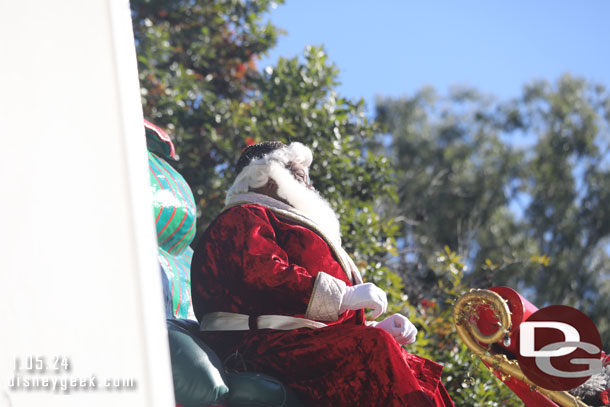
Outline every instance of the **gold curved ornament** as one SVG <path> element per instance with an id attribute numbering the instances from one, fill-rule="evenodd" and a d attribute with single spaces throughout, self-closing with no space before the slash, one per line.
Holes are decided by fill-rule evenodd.
<path id="1" fill-rule="evenodd" d="M 554 391 L 545 389 L 536 385 L 525 376 L 517 360 L 509 360 L 504 354 L 494 354 L 489 351 L 491 345 L 509 339 L 511 324 L 511 314 L 506 302 L 499 294 L 489 290 L 474 289 L 464 294 L 457 300 L 453 310 L 453 316 L 456 329 L 459 336 L 468 348 L 495 371 L 500 372 L 503 379 L 507 376 L 523 382 L 530 386 L 530 390 L 538 392 L 563 407 L 590 407 L 580 399 L 565 391 Z M 498 330 L 491 335 L 483 335 L 473 321 L 476 317 L 476 309 L 482 306 L 489 306 L 498 322 Z M 486 344 L 486 348 L 481 343 Z"/>

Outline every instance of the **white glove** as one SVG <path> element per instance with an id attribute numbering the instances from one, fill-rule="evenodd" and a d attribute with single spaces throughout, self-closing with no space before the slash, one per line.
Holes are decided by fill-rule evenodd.
<path id="1" fill-rule="evenodd" d="M 387 300 L 385 292 L 372 283 L 365 283 L 346 287 L 346 290 L 342 297 L 339 313 L 340 315 L 348 309 L 355 310 L 366 308 L 370 308 L 374 310 L 373 318 L 377 317 L 385 312 L 387 308 Z"/>
<path id="2" fill-rule="evenodd" d="M 382 329 L 391 334 L 398 343 L 402 345 L 409 344 L 415 342 L 417 333 L 417 329 L 407 318 L 400 314 L 395 314 L 374 325 L 377 328 Z"/>

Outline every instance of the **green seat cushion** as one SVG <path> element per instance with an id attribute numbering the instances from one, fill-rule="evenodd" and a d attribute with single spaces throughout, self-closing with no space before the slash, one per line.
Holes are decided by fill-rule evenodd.
<path id="1" fill-rule="evenodd" d="M 302 406 L 291 389 L 285 386 L 278 380 L 268 376 L 259 373 L 231 373 L 227 375 L 230 391 L 227 405 L 231 407 L 298 407 Z"/>
<path id="2" fill-rule="evenodd" d="M 217 404 L 226 398 L 229 392 L 226 382 L 221 361 L 211 349 L 199 339 L 181 326 L 182 321 L 177 322 L 168 319 L 167 323 L 174 387 L 176 402 L 183 406 L 204 406 Z"/>

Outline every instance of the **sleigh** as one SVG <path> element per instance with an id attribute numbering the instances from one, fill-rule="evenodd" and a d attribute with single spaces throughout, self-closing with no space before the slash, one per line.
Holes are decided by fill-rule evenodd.
<path id="1" fill-rule="evenodd" d="M 495 287 L 488 290 L 473 290 L 461 296 L 456 303 L 453 311 L 455 324 L 458 335 L 470 350 L 479 357 L 488 368 L 524 402 L 527 407 L 584 407 L 608 405 L 608 389 L 599 393 L 589 395 L 583 400 L 566 391 L 552 391 L 536 385 L 525 375 L 516 357 L 519 344 L 520 325 L 538 309 L 513 289 L 506 287 Z"/>
<path id="2" fill-rule="evenodd" d="M 199 326 L 194 319 L 191 306 L 189 276 L 192 251 L 189 247 L 195 228 L 195 203 L 187 183 L 168 163 L 174 159 L 174 150 L 170 138 L 164 131 L 150 123 L 145 122 L 149 159 L 150 180 L 153 191 L 153 210 L 157 226 L 159 250 L 158 259 L 164 284 L 167 315 L 167 323 L 176 401 L 178 405 L 201 405 L 289 407 L 300 405 L 295 395 L 277 379 L 251 372 L 227 373 L 224 365 L 212 350 L 196 336 Z M 505 287 L 496 287 L 489 290 L 475 290 L 462 296 L 455 305 L 454 316 L 457 332 L 466 345 L 514 392 L 521 398 L 528 407 L 590 407 L 586 403 L 567 392 L 554 392 L 535 386 L 523 373 L 514 357 L 517 352 L 519 325 L 538 309 L 512 289 Z M 167 194 L 173 195 L 175 205 L 167 206 Z"/>

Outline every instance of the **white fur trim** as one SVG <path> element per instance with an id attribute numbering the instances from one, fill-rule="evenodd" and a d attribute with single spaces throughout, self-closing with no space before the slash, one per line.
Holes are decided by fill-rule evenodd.
<path id="1" fill-rule="evenodd" d="M 350 269 L 351 273 L 350 274 L 350 280 L 356 284 L 362 284 L 363 282 L 361 274 L 358 268 L 354 262 L 344 249 L 340 246 L 339 256 L 341 256 Z"/>
<path id="2" fill-rule="evenodd" d="M 238 194 L 234 195 L 229 199 L 227 199 L 227 205 L 224 210 L 228 208 L 233 206 L 240 205 L 248 203 L 256 203 L 266 207 L 270 209 L 278 209 L 286 211 L 291 211 L 297 213 L 305 218 L 305 215 L 301 213 L 291 206 L 285 203 L 266 195 L 253 192 L 248 192 L 246 193 Z"/>
<path id="3" fill-rule="evenodd" d="M 340 307 L 343 296 L 346 291 L 346 283 L 323 272 L 319 272 L 316 278 L 312 294 L 305 317 L 309 319 L 324 321 L 334 321 L 338 320 Z"/>
<path id="4" fill-rule="evenodd" d="M 328 236 L 340 245 L 340 227 L 339 220 L 335 212 L 327 201 L 314 189 L 310 189 L 300 182 L 296 180 L 289 170 L 280 166 L 276 163 L 269 164 L 269 176 L 278 184 L 277 195 L 317 224 L 325 233 Z"/>
<path id="5" fill-rule="evenodd" d="M 237 176 L 227 193 L 226 200 L 226 204 L 228 204 L 233 195 L 244 193 L 248 192 L 250 188 L 259 188 L 267 183 L 272 166 L 270 164 L 275 163 L 280 164 L 279 166 L 283 168 L 290 163 L 296 163 L 308 168 L 311 164 L 313 159 L 313 155 L 310 149 L 301 143 L 294 142 L 285 147 L 277 149 L 272 152 L 250 162 Z"/>

